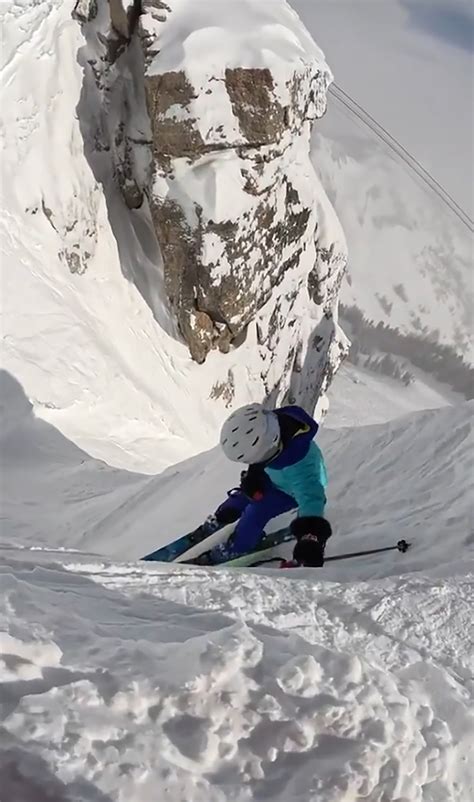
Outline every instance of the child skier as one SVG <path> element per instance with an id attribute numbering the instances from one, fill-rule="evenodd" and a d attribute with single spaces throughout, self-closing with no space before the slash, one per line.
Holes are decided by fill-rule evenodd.
<path id="1" fill-rule="evenodd" d="M 217 563 L 253 550 L 263 537 L 266 524 L 274 517 L 297 508 L 299 516 L 291 523 L 291 531 L 297 541 L 293 555 L 295 562 L 301 565 L 317 567 L 322 566 L 326 541 L 332 534 L 330 523 L 323 517 L 326 500 L 325 490 L 327 483 L 326 469 L 321 451 L 313 441 L 319 425 L 299 406 L 287 406 L 272 411 L 264 409 L 261 404 L 255 403 L 233 412 L 222 427 L 220 442 L 225 455 L 232 461 L 249 464 L 248 470 L 242 472 L 240 487 L 230 492 L 226 501 L 220 505 L 215 514 L 218 522 L 224 524 L 239 520 L 235 530 L 229 541 L 211 550 L 211 562 Z"/>

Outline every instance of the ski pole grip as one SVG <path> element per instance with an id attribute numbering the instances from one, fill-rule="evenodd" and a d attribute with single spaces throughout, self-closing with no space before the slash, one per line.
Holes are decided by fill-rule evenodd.
<path id="1" fill-rule="evenodd" d="M 397 542 L 397 548 L 400 552 L 405 553 L 408 549 L 410 544 L 406 541 L 406 540 L 402 539 Z"/>

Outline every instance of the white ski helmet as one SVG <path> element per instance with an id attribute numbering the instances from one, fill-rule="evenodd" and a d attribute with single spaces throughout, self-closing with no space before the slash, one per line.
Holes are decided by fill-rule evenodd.
<path id="1" fill-rule="evenodd" d="M 225 454 L 231 461 L 249 464 L 263 462 L 271 457 L 276 451 L 280 441 L 280 430 L 278 418 L 274 412 L 264 409 L 260 403 L 254 403 L 240 408 L 231 414 L 222 427 L 220 438 L 220 444 Z"/>

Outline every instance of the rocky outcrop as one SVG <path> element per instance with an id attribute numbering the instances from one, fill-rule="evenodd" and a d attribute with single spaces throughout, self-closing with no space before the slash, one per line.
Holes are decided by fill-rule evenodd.
<path id="1" fill-rule="evenodd" d="M 181 330 L 195 359 L 202 362 L 213 347 L 226 349 L 261 317 L 259 345 L 265 358 L 279 349 L 278 339 L 293 342 L 287 349 L 285 361 L 288 367 L 296 351 L 300 322 L 297 310 L 299 295 L 309 293 L 315 306 L 323 306 L 323 256 L 316 246 L 319 225 L 313 183 L 316 179 L 309 158 L 309 140 L 312 122 L 325 111 L 327 88 L 332 78 L 323 58 L 295 17 L 288 12 L 288 24 L 300 50 L 297 58 L 289 46 L 282 66 L 278 44 L 270 36 L 264 62 L 246 64 L 244 6 L 242 10 L 242 65 L 236 66 L 223 55 L 216 65 L 215 53 L 205 54 L 206 13 L 203 9 L 199 27 L 192 31 L 194 49 L 199 49 L 199 36 L 203 39 L 202 62 L 185 60 L 177 70 L 179 58 L 175 58 L 176 38 L 181 18 L 171 2 L 168 16 L 157 18 L 154 3 L 144 3 L 139 25 L 144 50 L 146 98 L 153 139 L 153 173 L 149 198 L 157 235 L 162 249 L 167 290 Z M 344 246 L 342 237 L 326 249 L 327 267 L 342 273 Z M 191 37 L 190 31 L 178 44 L 186 53 Z M 262 10 L 262 38 L 267 21 Z M 327 302 L 326 313 L 332 314 L 333 304 Z"/>
<path id="2" fill-rule="evenodd" d="M 84 23 L 94 20 L 97 16 L 98 10 L 97 0 L 77 0 L 72 13 L 73 18 L 78 20 L 79 22 Z"/>
<path id="3" fill-rule="evenodd" d="M 108 0 L 110 12 L 111 23 L 114 30 L 119 36 L 128 41 L 130 40 L 135 30 L 139 15 L 141 11 L 141 4 L 140 0 L 129 0 L 127 3 L 122 0 Z"/>
<path id="4" fill-rule="evenodd" d="M 258 13 L 247 20 L 247 4 L 234 0 L 230 16 L 223 4 L 199 4 L 192 0 L 109 0 L 109 29 L 99 37 L 106 51 L 96 68 L 101 77 L 108 69 L 106 104 L 120 109 L 107 135 L 117 183 L 129 209 L 139 209 L 146 199 L 161 251 L 167 298 L 193 359 L 202 364 L 214 348 L 226 353 L 251 337 L 259 354 L 261 380 L 269 398 L 317 396 L 341 355 L 343 338 L 337 326 L 337 293 L 345 266 L 345 240 L 309 158 L 312 123 L 324 113 L 331 75 L 323 56 L 284 0 L 258 6 Z M 309 371 L 314 377 L 302 387 L 301 376 Z"/>

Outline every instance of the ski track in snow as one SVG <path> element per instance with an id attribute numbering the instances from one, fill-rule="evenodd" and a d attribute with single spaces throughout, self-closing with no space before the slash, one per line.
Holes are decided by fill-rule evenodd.
<path id="1" fill-rule="evenodd" d="M 367 800 L 467 802 L 470 797 L 469 740 L 473 725 L 469 703 L 471 668 L 466 647 L 471 626 L 472 576 L 434 580 L 416 575 L 349 586 L 315 581 L 308 571 L 297 579 L 255 572 L 109 564 L 82 558 L 62 564 L 19 553 L 8 556 L 2 568 L 2 653 L 1 711 L 4 723 L 1 787 L 11 800 L 20 775 L 23 791 L 49 793 L 53 799 L 128 802 L 153 802 L 159 797 L 177 802 L 265 799 L 324 802 Z"/>

